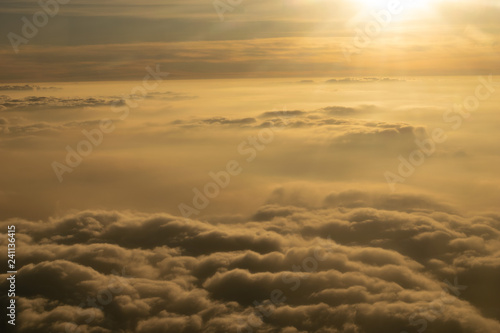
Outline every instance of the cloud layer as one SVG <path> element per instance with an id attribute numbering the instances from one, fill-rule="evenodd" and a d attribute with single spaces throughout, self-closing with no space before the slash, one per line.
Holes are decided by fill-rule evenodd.
<path id="1" fill-rule="evenodd" d="M 317 209 L 293 203 L 293 190 L 282 189 L 252 217 L 219 223 L 184 219 L 169 215 L 124 212 L 88 211 L 40 222 L 16 219 L 2 222 L 2 228 L 14 223 L 19 231 L 17 246 L 23 265 L 17 276 L 17 283 L 23 287 L 19 301 L 19 332 L 60 331 L 71 322 L 83 332 L 238 332 L 253 330 L 265 332 L 344 332 L 416 331 L 425 327 L 426 332 L 497 332 L 500 328 L 497 296 L 499 291 L 495 277 L 500 273 L 500 215 L 487 213 L 464 217 L 454 212 L 452 207 L 438 204 L 430 198 L 407 195 L 385 195 L 373 192 L 352 191 L 331 193 Z M 112 300 L 97 303 L 97 308 L 87 305 L 87 298 L 105 299 L 106 290 L 112 290 Z"/>

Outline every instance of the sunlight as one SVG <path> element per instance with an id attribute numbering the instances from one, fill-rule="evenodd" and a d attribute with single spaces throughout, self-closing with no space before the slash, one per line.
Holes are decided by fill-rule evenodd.
<path id="1" fill-rule="evenodd" d="M 391 7 L 393 8 L 416 9 L 429 8 L 433 3 L 440 2 L 440 0 L 435 1 L 429 0 L 370 0 L 355 0 L 363 6 L 369 9 L 374 9 L 387 8 Z"/>
<path id="2" fill-rule="evenodd" d="M 374 13 L 378 13 L 377 16 L 386 17 L 392 22 L 393 21 L 417 20 L 436 17 L 438 5 L 444 2 L 453 0 L 355 0 L 352 2 L 357 4 L 358 14 L 353 21 L 360 20 L 366 20 L 366 16 L 369 12 L 371 17 L 373 17 Z"/>

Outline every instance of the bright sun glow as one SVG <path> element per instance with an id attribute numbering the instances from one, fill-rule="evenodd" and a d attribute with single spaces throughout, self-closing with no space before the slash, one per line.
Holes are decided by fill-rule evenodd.
<path id="1" fill-rule="evenodd" d="M 436 13 L 436 4 L 448 0 L 356 0 L 352 2 L 357 4 L 361 15 L 357 18 L 361 17 L 369 12 L 376 12 L 387 11 L 391 12 L 391 21 L 397 21 L 420 18 L 426 17 L 428 18 L 433 17 Z"/>
<path id="2" fill-rule="evenodd" d="M 440 0 L 435 1 L 429 0 L 394 0 L 396 1 L 390 0 L 355 0 L 358 2 L 371 9 L 384 8 L 389 8 L 390 6 L 394 6 L 394 8 L 403 8 L 404 10 L 408 9 L 427 8 L 433 3 L 440 1 Z"/>

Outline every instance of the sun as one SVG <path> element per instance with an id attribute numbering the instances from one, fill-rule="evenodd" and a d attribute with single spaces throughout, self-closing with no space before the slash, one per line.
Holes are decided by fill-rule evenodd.
<path id="1" fill-rule="evenodd" d="M 357 2 L 362 3 L 368 6 L 383 6 L 387 4 L 389 2 L 385 0 L 356 0 Z"/>
<path id="2" fill-rule="evenodd" d="M 408 20 L 425 17 L 426 18 L 433 17 L 436 13 L 436 4 L 451 0 L 354 0 L 353 2 L 361 13 L 387 12 L 391 14 L 391 20 L 397 21 Z"/>
<path id="3" fill-rule="evenodd" d="M 380 0 L 355 0 L 360 6 L 367 7 L 371 9 L 384 8 L 393 8 L 394 10 L 405 9 L 409 9 L 428 8 L 431 3 L 441 1 L 439 0 Z"/>

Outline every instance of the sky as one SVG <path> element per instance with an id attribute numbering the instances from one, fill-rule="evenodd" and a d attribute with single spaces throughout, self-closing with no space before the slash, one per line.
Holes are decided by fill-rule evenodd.
<path id="1" fill-rule="evenodd" d="M 10 242 L 16 245 L 14 268 L 7 266 L 10 256 L 1 255 L 0 290 L 8 291 L 15 279 L 15 297 L 3 292 L 0 297 L 3 309 L 15 299 L 15 318 L 9 308 L 2 316 L 2 331 L 26 333 L 262 333 L 453 333 L 500 332 L 499 278 L 500 274 L 500 199 L 498 110 L 500 86 L 498 60 L 500 3 L 492 0 L 351 1 L 293 0 L 222 0 L 104 1 L 77 0 L 5 1 L 0 4 L 0 247 L 7 255 Z"/>
<path id="2" fill-rule="evenodd" d="M 204 0 L 155 1 L 147 0 L 142 2 L 119 0 L 110 1 L 66 0 L 57 6 L 48 6 L 56 15 L 35 16 L 42 9 L 37 1 L 18 1 L 4 0 L 0 5 L 0 29 L 10 38 L 0 38 L 0 82 L 24 82 L 130 80 L 137 80 L 146 65 L 157 62 L 172 72 L 172 78 L 320 76 L 409 75 L 466 75 L 498 72 L 498 18 L 500 7 L 496 0 L 400 0 L 394 8 L 389 6 L 390 1 L 348 0 L 232 0 L 230 5 L 221 0 L 212 2 Z M 34 15 L 41 28 L 33 25 Z"/>

